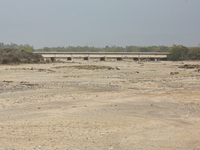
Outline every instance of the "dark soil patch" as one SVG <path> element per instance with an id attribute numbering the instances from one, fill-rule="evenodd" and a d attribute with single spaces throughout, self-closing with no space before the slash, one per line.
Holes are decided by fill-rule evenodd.
<path id="1" fill-rule="evenodd" d="M 114 68 L 107 66 L 102 66 L 88 65 L 85 65 L 81 66 L 63 66 L 53 67 L 57 69 L 65 68 L 69 68 L 80 69 L 91 70 L 106 69 L 110 70 L 114 70 Z"/>
<path id="2" fill-rule="evenodd" d="M 192 65 L 187 64 L 179 66 L 179 68 L 192 69 L 196 69 L 200 68 L 200 65 Z"/>

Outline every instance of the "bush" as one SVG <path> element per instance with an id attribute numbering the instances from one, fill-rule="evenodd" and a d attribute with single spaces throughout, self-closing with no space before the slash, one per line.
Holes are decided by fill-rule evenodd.
<path id="1" fill-rule="evenodd" d="M 194 47 L 190 49 L 189 55 L 190 59 L 195 60 L 200 60 L 200 47 Z"/>
<path id="2" fill-rule="evenodd" d="M 20 63 L 21 61 L 21 60 L 18 56 L 14 56 L 12 59 L 12 62 L 15 63 Z"/>
<path id="3" fill-rule="evenodd" d="M 11 61 L 11 59 L 7 57 L 5 57 L 4 59 L 3 57 L 2 64 L 9 64 Z"/>
<path id="4" fill-rule="evenodd" d="M 168 60 L 176 61 L 183 60 L 188 60 L 189 59 L 188 54 L 189 56 L 189 49 L 187 47 L 180 45 L 179 46 L 175 45 L 171 47 L 170 51 L 170 55 L 168 55 Z"/>
<path id="5" fill-rule="evenodd" d="M 36 58 L 32 61 L 35 63 L 39 63 L 40 61 L 40 59 L 38 58 Z"/>
<path id="6" fill-rule="evenodd" d="M 44 58 L 39 54 L 35 54 L 31 52 L 18 50 L 16 49 L 3 49 L 1 50 L 0 51 L 0 59 L 1 57 L 0 63 L 2 64 L 17 63 L 22 63 L 20 62 L 27 63 L 36 63 L 40 62 L 40 59 Z"/>

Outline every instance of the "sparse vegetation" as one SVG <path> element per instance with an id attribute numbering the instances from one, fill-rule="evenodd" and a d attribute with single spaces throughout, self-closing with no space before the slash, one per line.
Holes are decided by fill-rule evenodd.
<path id="1" fill-rule="evenodd" d="M 195 47 L 189 48 L 182 45 L 174 45 L 170 48 L 169 53 L 170 51 L 170 55 L 168 55 L 168 60 L 176 61 L 191 60 L 200 60 L 200 47 Z"/>
<path id="2" fill-rule="evenodd" d="M 15 63 L 13 64 L 26 63 L 36 63 L 40 62 L 40 61 L 42 58 L 43 57 L 39 54 L 35 54 L 29 51 L 21 50 L 17 49 L 13 49 L 7 48 L 9 49 L 1 49 L 0 52 L 0 64 L 8 64 Z"/>
<path id="3" fill-rule="evenodd" d="M 50 69 L 46 69 L 38 68 L 40 69 L 34 68 L 10 68 L 10 70 L 33 70 L 41 72 L 53 73 L 57 72 L 55 71 Z"/>
<path id="4" fill-rule="evenodd" d="M 43 49 L 39 49 L 38 51 L 53 52 L 168 52 L 170 48 L 171 47 L 163 46 L 150 46 L 146 47 L 140 46 L 128 46 L 124 47 L 116 46 L 105 46 L 104 48 L 98 47 L 80 46 L 74 47 L 76 46 L 71 46 L 67 47 L 44 47 Z"/>
<path id="5" fill-rule="evenodd" d="M 174 45 L 170 47 L 166 46 L 128 46 L 124 47 L 116 46 L 94 47 L 84 46 L 78 46 L 58 47 L 45 47 L 42 49 L 37 49 L 37 52 L 168 52 L 170 53 L 167 58 L 167 60 L 173 61 L 194 60 L 200 60 L 200 47 L 188 47 L 181 45 Z M 28 44 L 22 45 L 18 45 L 13 43 L 9 44 L 0 43 L 0 64 L 19 63 L 37 63 L 43 60 L 42 56 L 38 54 L 33 54 L 32 52 L 34 51 L 33 47 Z M 53 57 L 48 60 L 47 59 L 45 63 L 54 62 L 57 60 Z"/>
<path id="6" fill-rule="evenodd" d="M 179 66 L 179 68 L 192 69 L 196 69 L 200 68 L 200 65 L 196 65 L 184 64 L 186 65 Z"/>
<path id="7" fill-rule="evenodd" d="M 102 66 L 88 65 L 85 65 L 81 66 L 63 66 L 53 67 L 57 69 L 66 68 L 71 68 L 78 69 L 93 70 L 104 69 L 113 70 L 114 68 L 107 66 Z"/>
<path id="8" fill-rule="evenodd" d="M 164 46 L 125 46 L 127 47 L 111 46 L 112 47 L 107 46 L 103 48 L 92 47 L 86 46 L 83 47 L 79 46 L 75 47 L 71 46 L 67 47 L 55 47 L 49 48 L 50 47 L 45 47 L 42 49 L 37 50 L 39 51 L 52 52 L 169 52 L 170 54 L 167 59 L 168 60 L 174 61 L 191 60 L 200 60 L 200 47 L 188 47 L 181 45 L 173 45 L 172 47 Z"/>

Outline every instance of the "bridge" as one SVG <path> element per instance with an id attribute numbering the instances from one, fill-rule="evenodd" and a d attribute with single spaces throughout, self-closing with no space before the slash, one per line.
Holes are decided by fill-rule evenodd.
<path id="1" fill-rule="evenodd" d="M 40 54 L 44 57 L 42 58 L 54 60 L 57 59 L 63 59 L 72 60 L 77 58 L 81 58 L 85 60 L 88 60 L 92 58 L 97 58 L 101 60 L 99 61 L 104 61 L 107 59 L 117 59 L 119 62 L 119 60 L 128 59 L 139 60 L 144 59 L 148 59 L 156 61 L 159 60 L 163 60 L 167 59 L 168 52 L 34 52 L 32 53 Z"/>

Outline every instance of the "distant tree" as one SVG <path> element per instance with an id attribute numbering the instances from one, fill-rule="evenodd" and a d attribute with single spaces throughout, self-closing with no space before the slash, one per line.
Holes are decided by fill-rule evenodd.
<path id="1" fill-rule="evenodd" d="M 49 48 L 48 47 L 44 47 L 44 51 L 49 51 Z"/>
<path id="2" fill-rule="evenodd" d="M 0 58 L 1 58 L 0 62 L 1 64 L 18 63 L 25 63 L 40 62 L 38 61 L 42 60 L 42 56 L 39 54 L 35 54 L 31 52 L 27 51 L 22 51 L 18 49 L 9 48 L 7 49 L 1 49 L 0 52 Z"/>
<path id="3" fill-rule="evenodd" d="M 139 50 L 141 52 L 149 52 L 150 50 L 146 47 L 140 47 Z"/>
<path id="4" fill-rule="evenodd" d="M 109 48 L 108 44 L 106 47 L 105 45 L 105 49 L 109 49 Z"/>
<path id="5" fill-rule="evenodd" d="M 147 47 L 149 52 L 160 52 L 161 51 L 159 47 L 157 46 L 150 46 L 148 47 Z"/>
<path id="6" fill-rule="evenodd" d="M 174 45 L 170 48 L 169 52 L 170 50 L 170 55 L 168 55 L 168 59 L 173 61 L 186 60 L 190 57 L 188 57 L 189 51 L 190 50 L 186 47 L 181 45 L 176 46 L 178 45 Z"/>
<path id="7" fill-rule="evenodd" d="M 190 59 L 195 60 L 200 60 L 200 47 L 192 47 L 194 48 L 190 48 L 189 53 L 189 55 Z"/>
<path id="8" fill-rule="evenodd" d="M 137 46 L 126 46 L 126 52 L 138 52 L 139 51 Z"/>
<path id="9" fill-rule="evenodd" d="M 159 46 L 161 52 L 168 52 L 169 51 L 169 47 L 167 46 Z"/>
<path id="10" fill-rule="evenodd" d="M 0 43 L 0 49 L 4 49 L 4 43 Z"/>
<path id="11" fill-rule="evenodd" d="M 22 51 L 33 52 L 35 50 L 33 48 L 25 46 L 21 47 L 18 48 L 22 50 Z"/>

